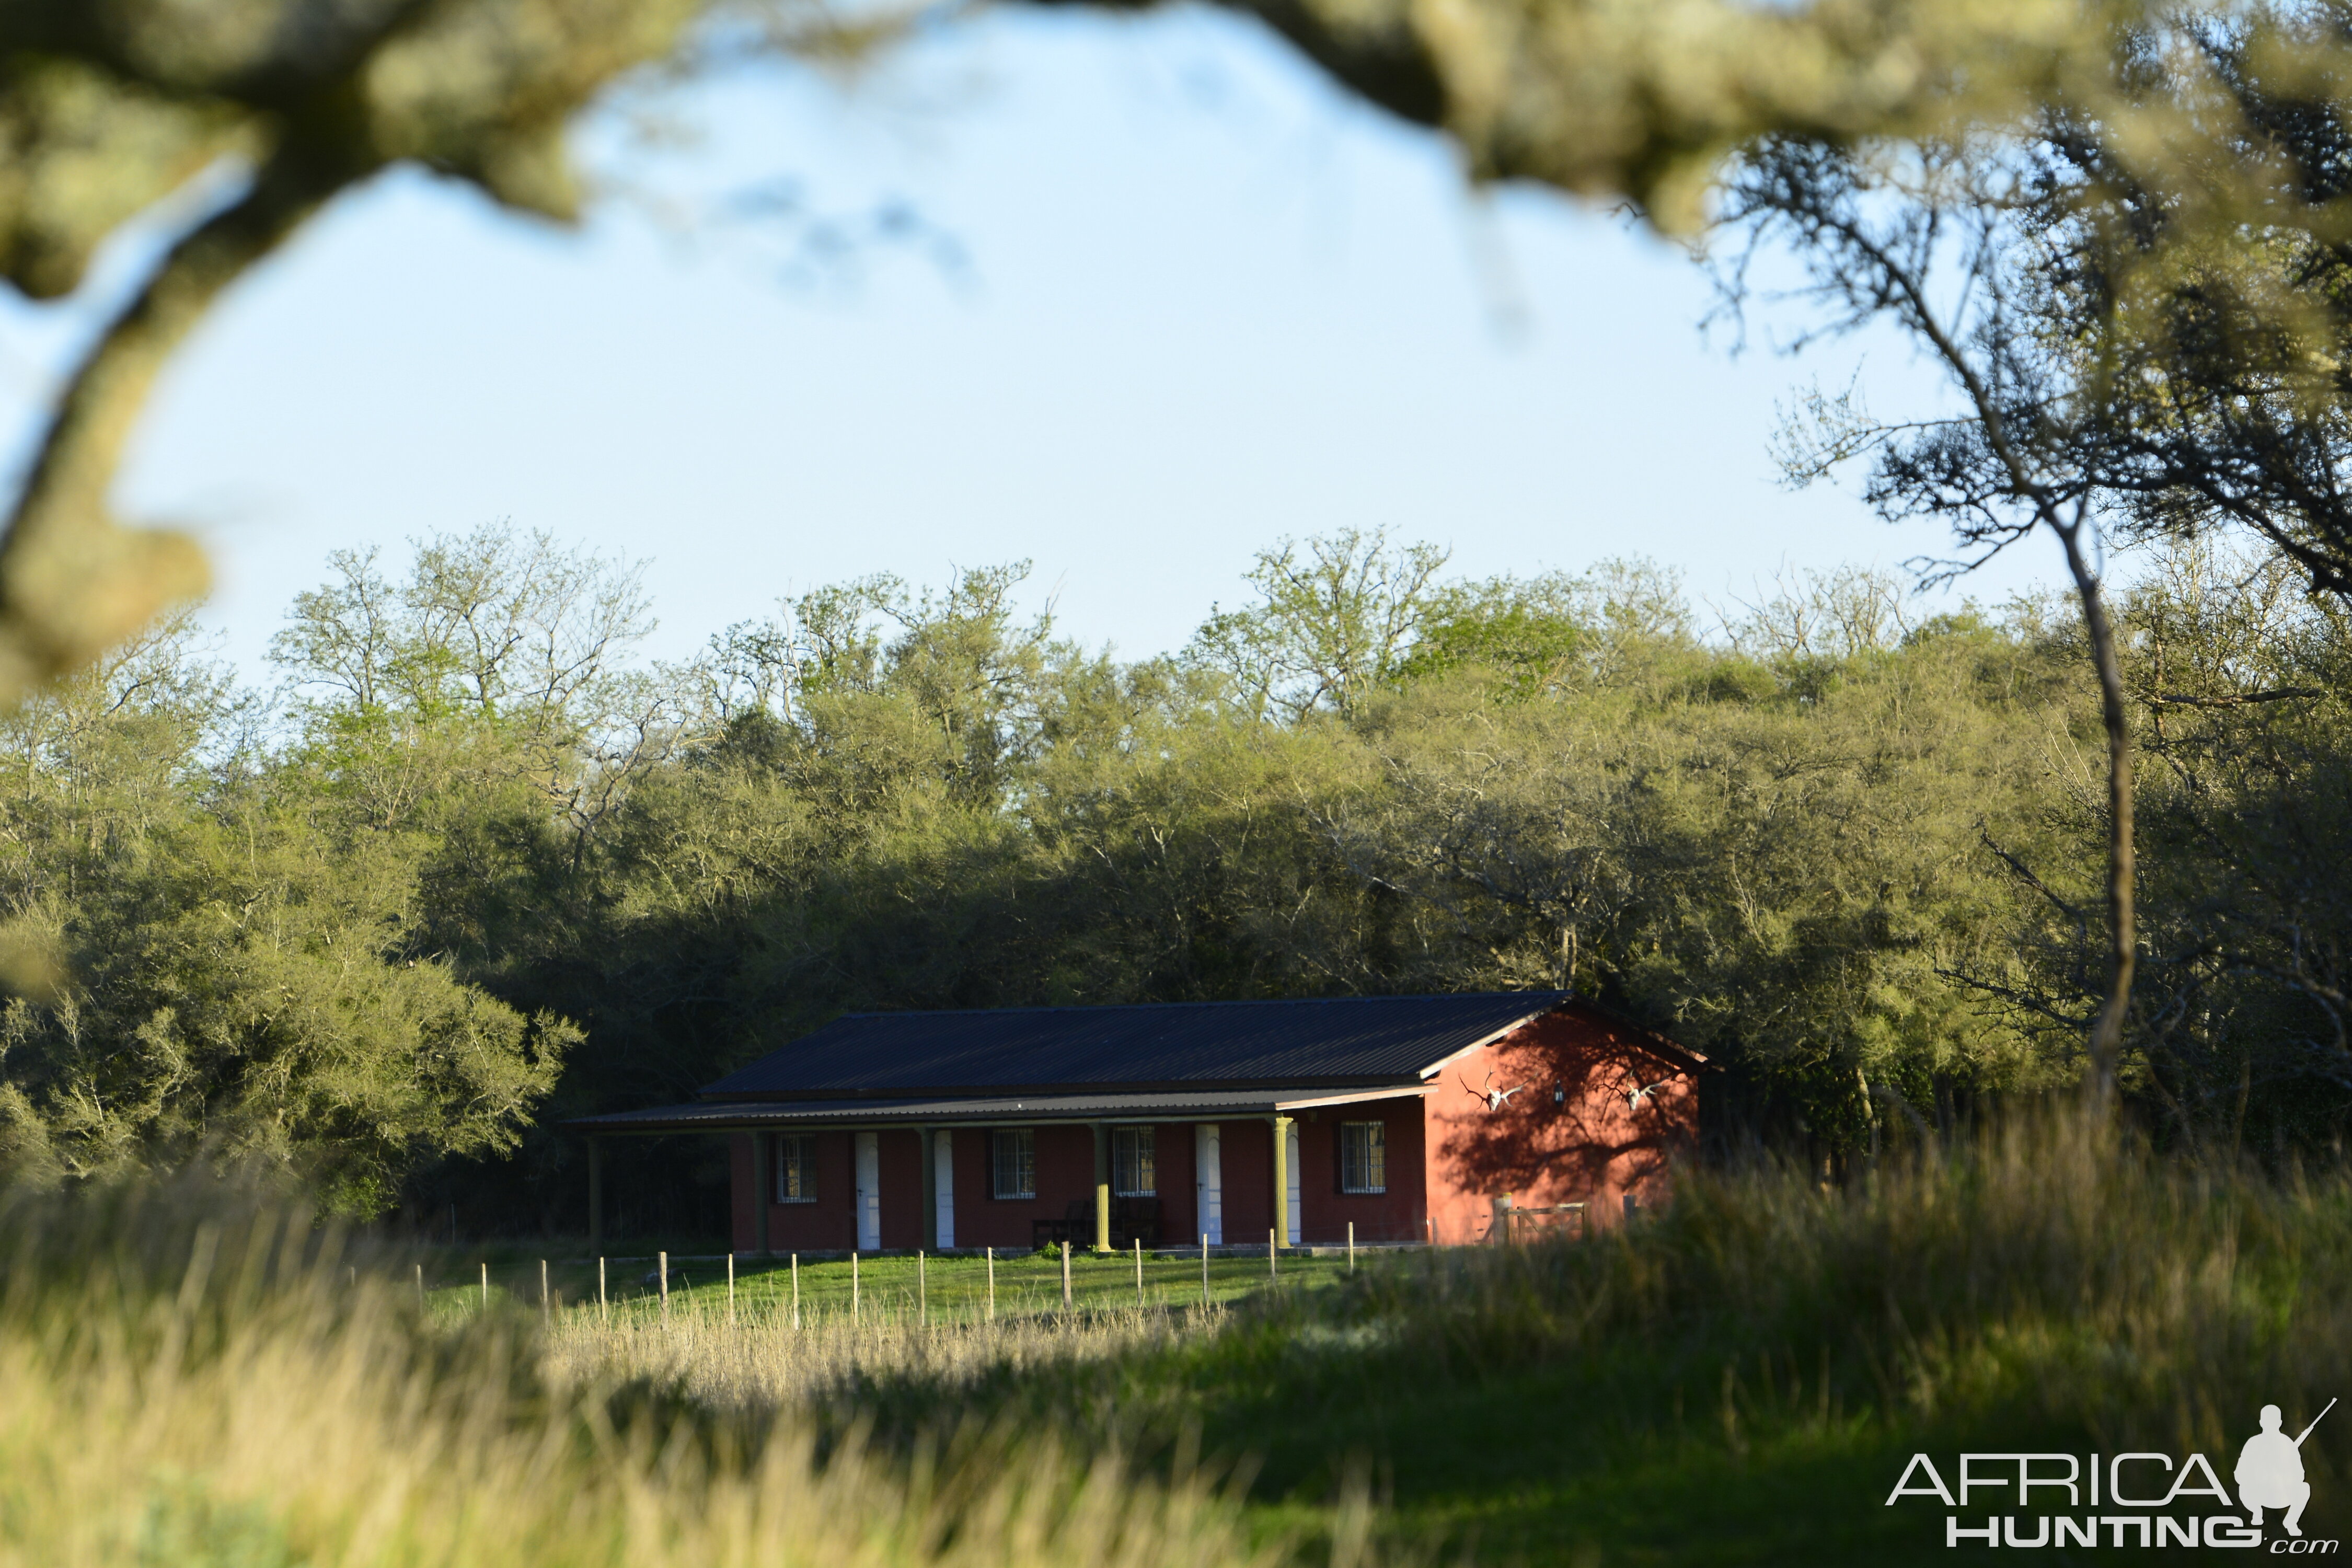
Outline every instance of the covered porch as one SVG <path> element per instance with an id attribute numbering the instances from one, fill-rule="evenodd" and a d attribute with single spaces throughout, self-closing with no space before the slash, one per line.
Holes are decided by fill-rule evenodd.
<path id="1" fill-rule="evenodd" d="M 1054 1238 L 1105 1252 L 1132 1245 L 1299 1246 L 1421 1242 L 1426 1232 L 1422 1089 L 1383 1086 L 1342 1091 L 1326 1088 L 1059 1095 L 716 1101 L 594 1118 L 572 1124 L 588 1135 L 591 1247 L 602 1249 L 604 1138 L 705 1132 L 730 1138 L 734 1250 L 760 1256 L 782 1252 L 1024 1249 Z"/>

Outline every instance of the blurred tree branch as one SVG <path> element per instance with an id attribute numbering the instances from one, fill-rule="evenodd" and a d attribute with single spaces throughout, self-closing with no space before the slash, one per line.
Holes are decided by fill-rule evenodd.
<path id="1" fill-rule="evenodd" d="M 0 178 L 0 273 L 32 298 L 52 298 L 76 288 L 100 242 L 205 164 L 234 155 L 252 167 L 242 195 L 181 237 L 69 377 L 0 542 L 0 703 L 76 668 L 205 585 L 205 564 L 193 542 L 167 532 L 123 531 L 108 517 L 106 498 L 127 439 L 160 369 L 219 294 L 336 194 L 396 161 L 412 160 L 474 183 L 506 205 L 562 221 L 574 216 L 578 198 L 562 142 L 569 117 L 614 76 L 669 52 L 698 0 L 139 0 L 102 6 L 69 0 L 6 0 L 0 15 L 0 134 L 9 174 Z"/>

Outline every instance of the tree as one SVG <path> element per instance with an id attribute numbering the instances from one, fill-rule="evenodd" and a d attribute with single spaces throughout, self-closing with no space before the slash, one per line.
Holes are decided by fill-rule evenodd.
<path id="1" fill-rule="evenodd" d="M 2149 15 L 2118 28 L 2110 84 L 2088 99 L 2076 87 L 2047 94 L 2015 128 L 1860 143 L 1781 137 L 1760 144 L 1733 180 L 1729 222 L 1792 239 L 1835 331 L 1879 316 L 1899 322 L 1946 371 L 1966 410 L 1960 419 L 1876 420 L 1855 398 L 1814 396 L 1790 471 L 1801 479 L 1867 450 L 1877 458 L 1870 493 L 1885 511 L 1945 517 L 1966 546 L 1989 554 L 2030 529 L 2049 531 L 2063 548 L 2101 682 L 2108 752 L 2105 995 L 2090 1032 L 2089 1082 L 2102 1099 L 2121 1049 L 2138 945 L 2134 937 L 2131 731 L 2116 635 L 2097 581 L 2100 538 L 2200 540 L 2251 533 L 2295 563 L 2316 591 L 2352 591 L 2352 512 L 2346 509 L 2346 350 L 2352 345 L 2338 216 L 2348 161 L 2341 90 L 2352 13 L 2334 5 Z"/>
<path id="2" fill-rule="evenodd" d="M 449 1153 L 509 1148 L 533 1104 L 548 1092 L 578 1031 L 552 1016 L 527 1016 L 460 979 L 444 956 L 408 951 L 419 867 L 403 845 L 337 836 L 268 757 L 224 755 L 244 707 L 184 622 L 147 635 L 28 702 L 0 728 L 0 919 L 17 995 L 0 1015 L 0 1163 L 34 1178 L 82 1177 L 199 1153 L 273 1163 L 299 1172 L 338 1210 L 379 1213 L 419 1163 Z"/>
<path id="3" fill-rule="evenodd" d="M 1244 710 L 1254 715 L 1274 714 L 1294 723 L 1317 711 L 1349 712 L 1400 670 L 1423 628 L 1434 579 L 1448 557 L 1444 551 L 1424 543 L 1391 550 L 1385 531 L 1349 529 L 1299 543 L 1288 540 L 1258 553 L 1246 580 L 1258 591 L 1259 603 L 1238 611 L 1214 610 L 1196 633 L 1184 657 L 1197 666 L 1220 671 L 1232 681 Z"/>
<path id="4" fill-rule="evenodd" d="M 2237 1152 L 2252 1120 L 2280 1148 L 2333 1124 L 2352 1095 L 2352 907 L 2334 869 L 2352 849 L 2352 759 L 2344 750 L 2340 695 L 2352 662 L 2352 615 L 2335 594 L 2312 595 L 2299 563 L 2277 552 L 2200 543 L 2168 548 L 2127 600 L 2127 678 L 2144 716 L 2141 742 L 2156 763 L 2144 788 L 2149 947 L 2142 1009 L 2149 1094 L 2186 1140 Z"/>
<path id="5" fill-rule="evenodd" d="M 1889 519 L 1927 515 L 1947 522 L 1967 555 L 1936 575 L 1957 576 L 2032 533 L 2047 531 L 2060 546 L 2074 591 L 2099 690 L 2106 752 L 2105 965 L 2086 1039 L 2084 1097 L 2103 1114 L 2113 1107 L 2139 947 L 2135 927 L 2132 736 L 2120 656 L 2099 565 L 2099 476 L 2083 458 L 2099 412 L 2077 395 L 2074 346 L 2043 336 L 2031 301 L 2042 281 L 2033 269 L 2043 208 L 2032 165 L 1983 142 L 1899 144 L 1856 150 L 1774 139 L 1749 154 L 1731 181 L 1723 223 L 1757 245 L 1785 240 L 1805 268 L 1807 297 L 1825 310 L 1822 331 L 1849 331 L 1881 319 L 1896 324 L 1931 357 L 1961 405 L 1958 416 L 1890 422 L 1874 417 L 1856 396 L 1813 397 L 1791 432 L 1784 466 L 1793 483 L 1807 483 L 1863 455 L 1873 458 L 1867 497 Z M 1722 275 L 1735 306 L 1745 297 L 1745 263 L 1738 260 Z"/>
<path id="6" fill-rule="evenodd" d="M 2176 136 L 2197 147 L 2196 163 L 2147 157 L 2125 128 L 2084 116 L 2051 115 L 2032 151 L 2033 221 L 2042 231 L 2029 303 L 2045 342 L 2068 342 L 2074 395 L 2084 406 L 2080 456 L 2128 536 L 2147 539 L 2252 535 L 2293 562 L 2315 590 L 2352 595 L 2351 423 L 2352 273 L 2336 212 L 2352 185 L 2352 133 L 2347 133 L 2338 63 L 2352 36 L 2352 7 L 2338 4 L 2221 16 L 2181 23 L 2170 60 L 2152 60 L 2136 88 L 2138 101 L 2165 108 Z"/>
<path id="7" fill-rule="evenodd" d="M 337 580 L 298 596 L 286 626 L 270 642 L 270 658 L 286 672 L 312 742 L 310 754 L 370 823 L 396 827 L 461 773 L 528 779 L 580 837 L 591 832 L 637 778 L 699 722 L 698 682 L 624 668 L 625 654 L 654 628 L 638 564 L 618 564 L 558 547 L 551 536 L 495 525 L 421 542 L 405 580 L 395 585 L 378 573 L 376 551 L 337 551 L 329 559 Z"/>

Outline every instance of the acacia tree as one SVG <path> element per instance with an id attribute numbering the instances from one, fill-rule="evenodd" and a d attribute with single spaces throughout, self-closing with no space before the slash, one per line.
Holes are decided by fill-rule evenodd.
<path id="1" fill-rule="evenodd" d="M 1186 651 L 1188 661 L 1228 676 L 1249 713 L 1295 722 L 1316 711 L 1349 712 L 1400 672 L 1413 649 L 1433 605 L 1433 591 L 1449 552 L 1423 542 L 1391 549 L 1384 531 L 1349 530 L 1260 551 L 1245 579 L 1258 592 L 1258 602 L 1236 610 L 1213 609 Z"/>
<path id="2" fill-rule="evenodd" d="M 2250 531 L 2301 567 L 2315 589 L 2352 589 L 2352 436 L 2346 421 L 2352 331 L 2339 205 L 2352 163 L 2335 68 L 2352 36 L 2352 10 L 2337 6 L 2154 21 L 2123 30 L 2117 97 L 2104 114 L 2058 96 L 2017 133 L 1844 143 L 1786 137 L 1766 138 L 1737 165 L 1721 221 L 1751 242 L 1721 275 L 1734 304 L 1747 297 L 1748 261 L 1760 242 L 1782 242 L 1800 260 L 1824 332 L 1893 321 L 1940 368 L 1959 408 L 1895 420 L 1875 416 L 1854 392 L 1808 398 L 1783 456 L 1789 477 L 1801 484 L 1860 456 L 1873 460 L 1867 495 L 1884 514 L 1948 521 L 1965 553 L 1931 575 L 1956 576 L 2035 531 L 2057 540 L 2073 582 L 2099 689 L 2107 757 L 2104 985 L 2089 1027 L 2085 1092 L 2102 1107 L 2112 1100 L 2140 951 L 2135 918 L 2133 738 L 2123 654 L 2102 585 L 2103 530 L 2123 538 Z"/>
<path id="3" fill-rule="evenodd" d="M 1760 246 L 1786 244 L 1805 269 L 1804 297 L 1824 310 L 1818 331 L 1844 332 L 1881 320 L 1895 322 L 1932 357 L 1960 405 L 1957 415 L 1894 422 L 1875 417 L 1855 394 L 1811 397 L 1782 453 L 1790 479 L 1805 484 L 1859 457 L 1873 459 L 1866 496 L 1889 519 L 1926 515 L 1947 521 L 1967 554 L 1930 576 L 1959 575 L 2032 533 L 2047 531 L 2062 548 L 2098 680 L 2106 755 L 2105 975 L 2087 1037 L 2084 1095 L 2102 1112 L 2114 1101 L 2136 963 L 2131 726 L 2116 637 L 2101 580 L 2096 473 L 2084 459 L 2084 423 L 2096 416 L 2076 394 L 2071 355 L 2045 337 L 2031 307 L 2038 288 L 2032 221 L 2042 211 L 2031 165 L 1980 143 L 1896 144 L 1859 151 L 1776 138 L 1745 159 L 1731 180 L 1722 223 L 1749 241 L 1721 276 L 1735 308 L 1748 297 L 1748 267 Z"/>

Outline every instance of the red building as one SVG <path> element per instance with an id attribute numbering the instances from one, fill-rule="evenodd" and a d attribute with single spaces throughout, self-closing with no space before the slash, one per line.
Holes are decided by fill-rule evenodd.
<path id="1" fill-rule="evenodd" d="M 1279 1224 L 1287 1245 L 1360 1243 L 1473 1243 L 1491 1237 L 1501 1207 L 1590 1226 L 1665 1194 L 1670 1158 L 1696 1134 L 1698 1054 L 1559 992 L 846 1016 L 708 1087 L 698 1102 L 574 1121 L 591 1139 L 592 1229 L 601 1231 L 601 1137 L 703 1131 L 732 1140 L 734 1247 L 743 1252 L 1025 1247 L 1063 1234 L 1082 1245 L 1264 1245 Z"/>

